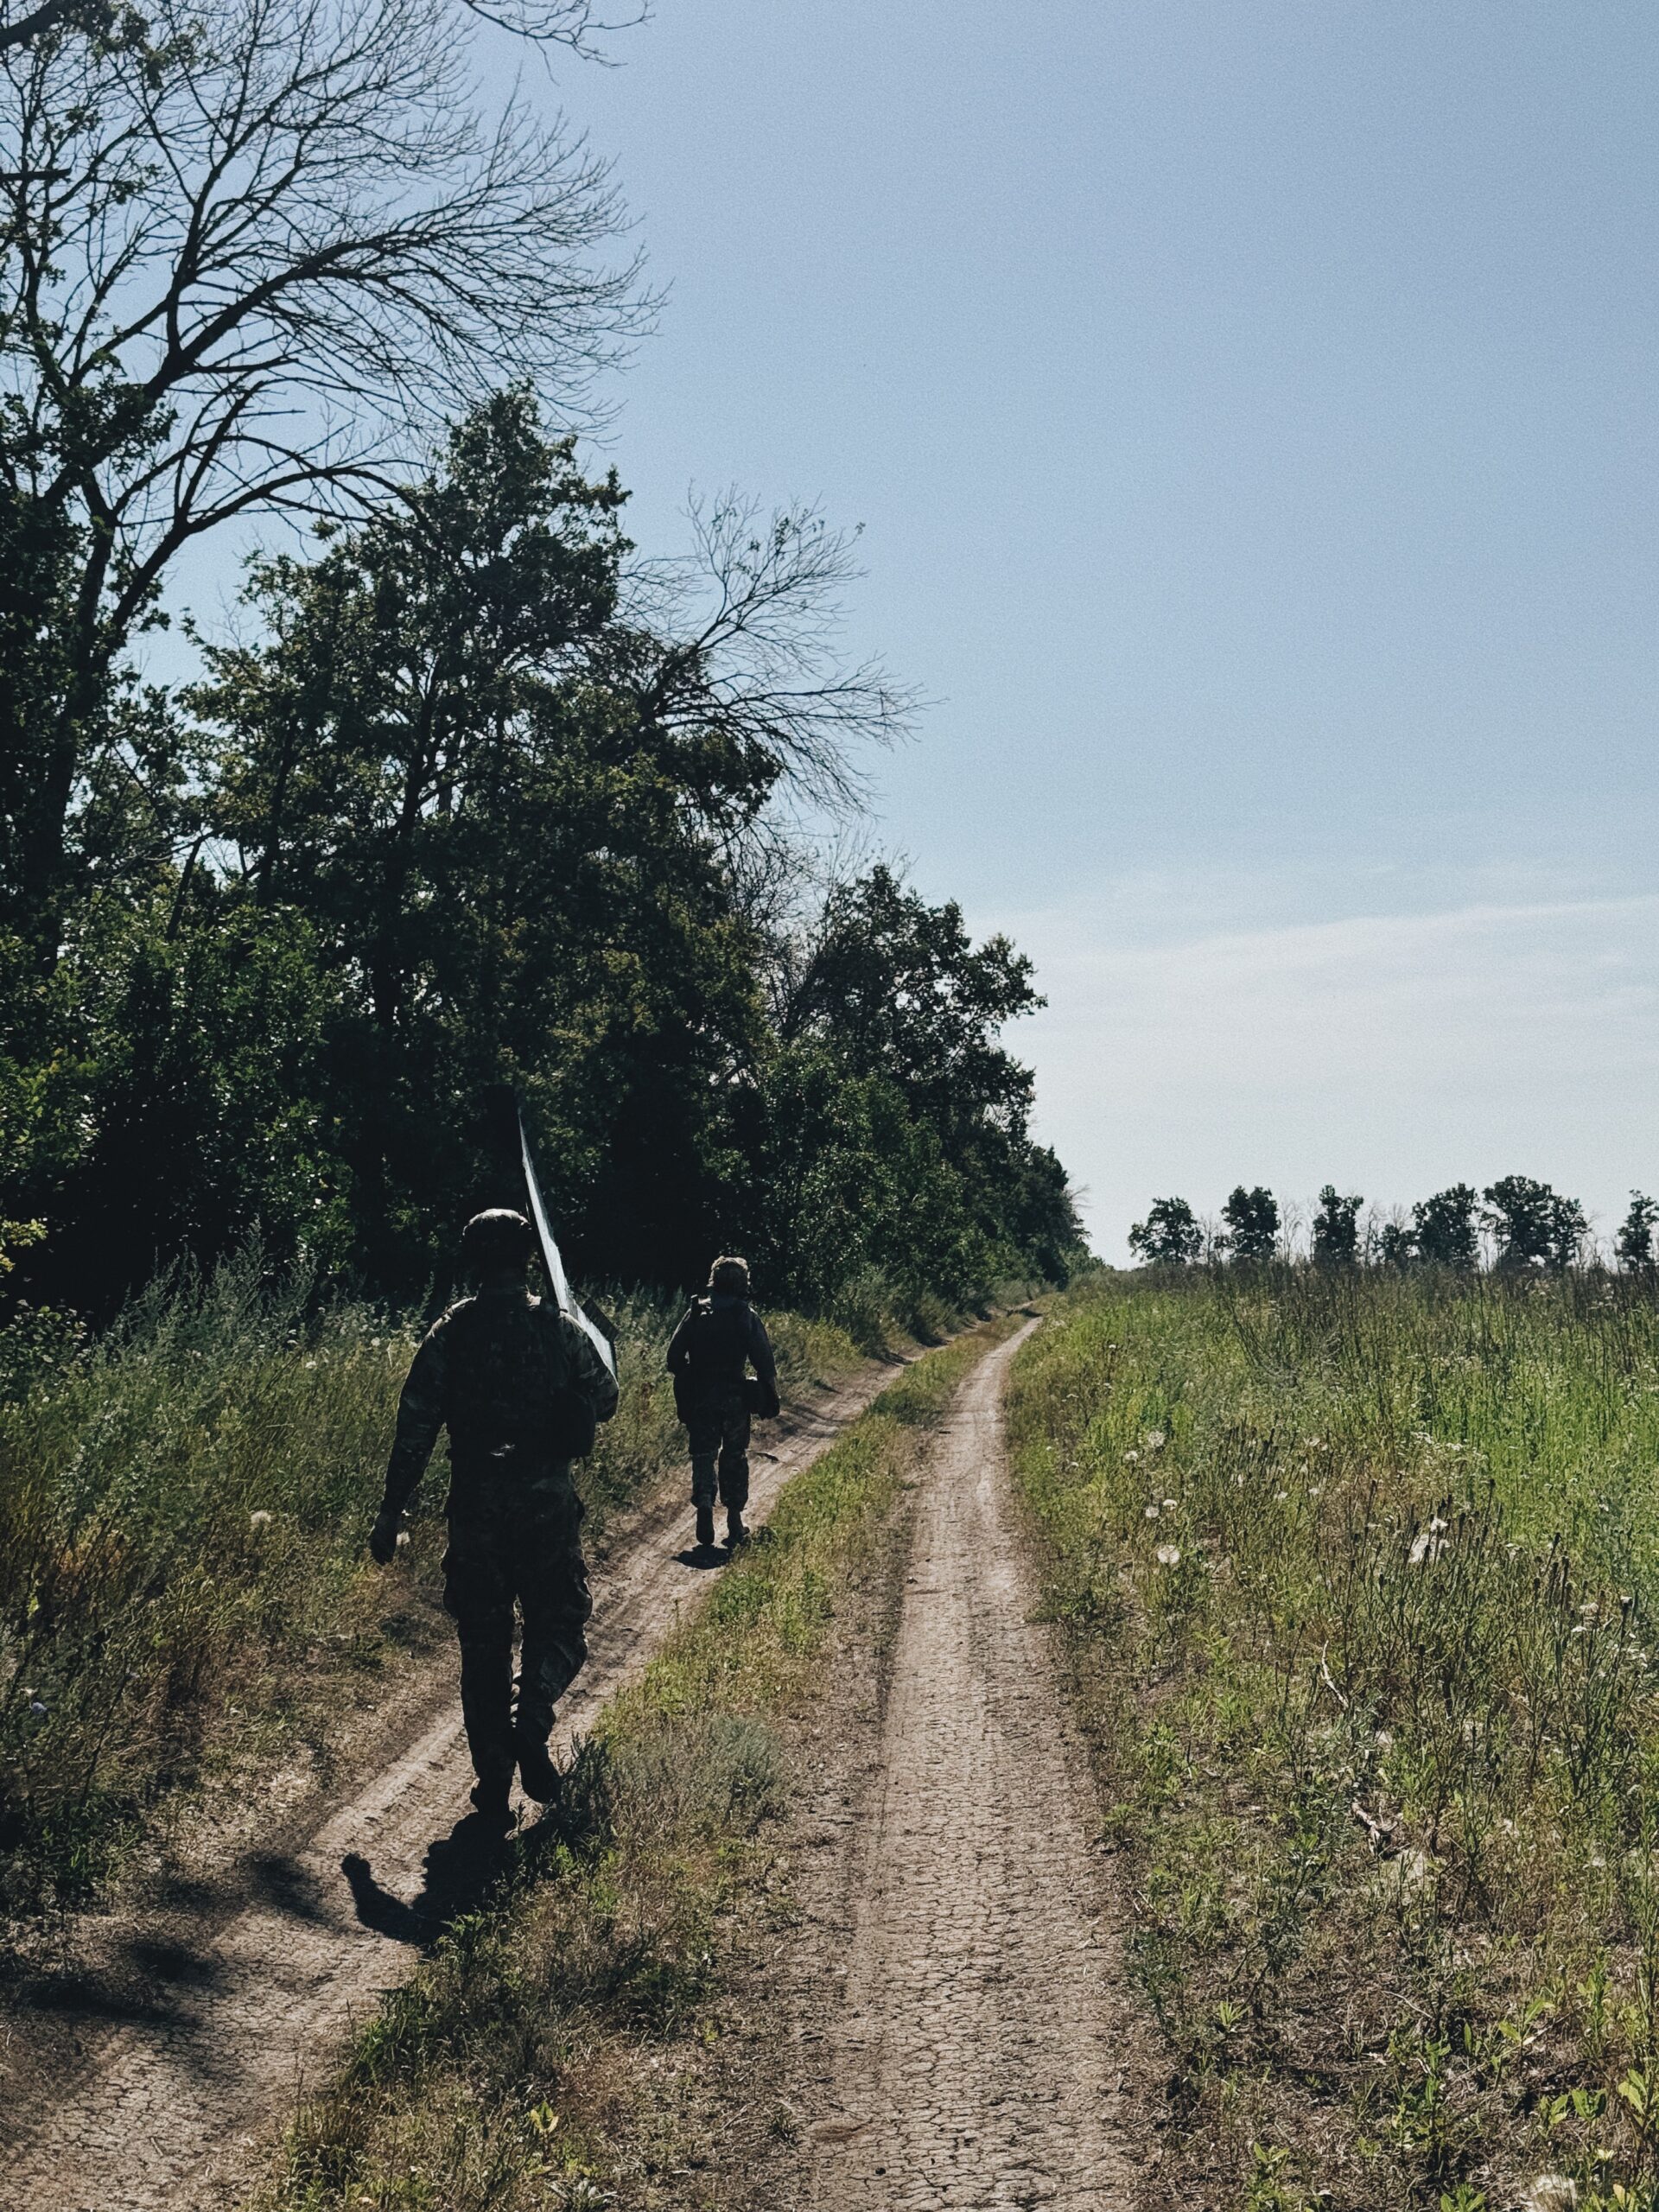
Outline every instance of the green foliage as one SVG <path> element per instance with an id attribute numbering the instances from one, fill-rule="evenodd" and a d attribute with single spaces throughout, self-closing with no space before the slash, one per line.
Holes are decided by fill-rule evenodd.
<path id="1" fill-rule="evenodd" d="M 1145 1222 L 1133 1224 L 1127 1237 L 1129 1249 L 1148 1264 L 1187 1265 L 1197 1262 L 1203 1249 L 1203 1233 L 1188 1202 L 1179 1198 L 1154 1199 Z"/>
<path id="2" fill-rule="evenodd" d="M 474 1208 L 518 1198 L 514 1090 L 523 1097 L 572 1266 L 609 1281 L 696 1283 L 716 1249 L 746 1243 L 765 1294 L 788 1304 L 917 1322 L 934 1300 L 960 1307 L 1001 1275 L 1063 1278 L 1080 1243 L 1062 1168 L 1027 1132 L 1032 1077 L 998 1042 L 1002 1025 L 1038 1004 L 1027 963 L 1001 938 L 976 947 L 954 906 L 931 906 L 884 868 L 831 889 L 805 920 L 774 918 L 752 890 L 757 855 L 791 885 L 806 862 L 762 816 L 791 779 L 834 791 L 842 737 L 878 728 L 892 703 L 873 678 L 818 666 L 821 596 L 845 573 L 841 546 L 810 516 L 761 524 L 734 508 L 704 519 L 719 597 L 707 620 L 660 599 L 654 626 L 624 604 L 623 495 L 613 474 L 589 480 L 524 389 L 500 392 L 454 426 L 429 473 L 352 530 L 327 529 L 315 557 L 262 556 L 248 570 L 249 637 L 205 647 L 207 677 L 186 699 L 194 728 L 160 707 L 148 789 L 188 754 L 208 859 L 168 866 L 120 807 L 90 787 L 78 819 L 107 853 L 111 878 L 73 903 L 57 959 L 0 939 L 0 1214 L 46 1227 L 17 1268 L 11 1294 L 104 1314 L 181 1254 L 209 1268 L 256 1232 L 279 1266 L 303 1258 L 407 1306 L 448 1281 L 457 1228 Z"/>
<path id="3" fill-rule="evenodd" d="M 1628 1269 L 1649 1267 L 1654 1262 L 1654 1230 L 1659 1223 L 1659 1203 L 1637 1191 L 1631 1191 L 1630 1208 L 1617 1236 L 1616 1255 L 1620 1266 Z"/>
<path id="4" fill-rule="evenodd" d="M 1642 1283 L 1611 1276 L 1335 1268 L 1097 1280 L 1021 1355 L 1010 1404 L 1018 1471 L 1050 1553 L 1051 1608 L 1071 1640 L 1135 1924 L 1135 1961 L 1177 2068 L 1166 2158 L 1205 2199 L 1281 2191 L 1351 2212 L 1420 2204 L 1646 2202 L 1659 2178 L 1649 2084 L 1656 2076 L 1659 1867 L 1651 1807 L 1659 1754 L 1653 1624 L 1659 1617 L 1659 1518 L 1648 1472 L 1659 1457 L 1659 1317 Z"/>
<path id="5" fill-rule="evenodd" d="M 1262 1185 L 1248 1190 L 1242 1184 L 1235 1188 L 1223 1206 L 1223 1217 L 1227 1225 L 1227 1247 L 1236 1262 L 1262 1265 L 1274 1259 L 1278 1248 L 1280 1211 L 1273 1194 Z"/>
<path id="6" fill-rule="evenodd" d="M 1476 1193 L 1471 1187 L 1460 1182 L 1414 1206 L 1411 1251 L 1427 1264 L 1458 1270 L 1472 1269 L 1478 1259 L 1478 1235 L 1475 1222 Z"/>
<path id="7" fill-rule="evenodd" d="M 1497 1265 L 1503 1269 L 1523 1270 L 1541 1266 L 1559 1273 L 1575 1262 L 1588 1237 L 1588 1224 L 1580 1203 L 1557 1194 L 1549 1185 L 1525 1176 L 1509 1175 L 1487 1188 L 1483 1194 L 1489 1206 L 1484 1220 L 1497 1241 Z"/>
<path id="8" fill-rule="evenodd" d="M 1362 1195 L 1340 1196 L 1333 1185 L 1326 1184 L 1320 1191 L 1319 1210 L 1314 1219 L 1313 1232 L 1313 1257 L 1316 1264 L 1329 1266 L 1348 1266 L 1357 1263 L 1359 1246 L 1358 1212 L 1363 1202 Z"/>

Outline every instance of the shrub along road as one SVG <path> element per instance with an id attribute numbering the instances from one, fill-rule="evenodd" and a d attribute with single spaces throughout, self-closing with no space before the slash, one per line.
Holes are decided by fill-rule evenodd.
<path id="1" fill-rule="evenodd" d="M 118 1994 L 79 1986 L 42 1988 L 32 2012 L 8 2023 L 5 2056 L 11 2083 L 0 2203 L 21 2212 L 139 2212 L 219 2202 L 300 2086 L 408 1968 L 411 1946 L 430 1939 L 455 1905 L 454 1880 L 466 1878 L 439 1842 L 464 1810 L 470 1775 L 457 1702 L 450 1702 L 347 1801 L 337 1802 L 297 1845 L 246 1856 L 239 1897 L 219 1897 L 205 1924 L 172 1915 L 163 1927 L 124 1930 L 125 1950 L 149 1968 L 149 1986 Z M 614 1529 L 607 1568 L 596 1570 L 589 1663 L 559 1717 L 563 1741 L 591 1727 L 602 1704 L 639 1673 L 705 1577 L 696 1555 L 675 1548 L 690 1517 L 677 1485 Z M 811 1460 L 891 1376 L 891 1368 L 874 1365 L 780 1424 L 772 1461 L 757 1460 L 753 1505 L 761 1518 L 790 1475 Z"/>

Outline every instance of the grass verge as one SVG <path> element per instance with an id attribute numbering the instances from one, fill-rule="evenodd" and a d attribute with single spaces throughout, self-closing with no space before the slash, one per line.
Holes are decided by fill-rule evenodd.
<path id="1" fill-rule="evenodd" d="M 364 1306 L 319 1310 L 303 1279 L 271 1287 L 253 1255 L 200 1285 L 159 1286 L 99 1340 L 39 1317 L 0 1335 L 0 1920 L 86 1900 L 130 1848 L 207 1787 L 246 1795 L 248 1778 L 303 1745 L 320 1754 L 336 1714 L 397 1685 L 410 1659 L 448 1635 L 436 1610 L 444 1468 L 429 1471 L 412 1530 L 413 1575 L 381 1576 L 366 1563 L 363 1538 L 378 1501 L 399 1390 L 418 1332 Z M 636 1297 L 619 1302 L 623 1402 L 582 1474 L 594 1529 L 658 1478 L 683 1448 L 661 1358 L 674 1315 L 664 1300 Z M 844 1331 L 785 1315 L 772 1322 L 786 1390 L 851 1368 L 859 1356 Z"/>
<path id="2" fill-rule="evenodd" d="M 789 1909 L 772 1819 L 788 1802 L 790 1724 L 821 1691 L 840 1594 L 882 1545 L 926 1438 L 969 1366 L 1009 1325 L 993 1324 L 922 1357 L 782 1493 L 769 1525 L 733 1564 L 577 1758 L 565 1810 L 519 1840 L 492 1904 L 455 1924 L 362 2038 L 334 2087 L 301 2112 L 257 2212 L 382 2212 L 419 2205 L 463 2212 L 733 2203 L 730 2178 L 718 2172 L 726 2044 L 735 2024 L 731 1962 L 760 1924 L 785 1923 Z M 773 2088 L 768 2124 L 781 2135 L 794 2123 Z M 741 2084 L 746 2104 L 770 2093 L 751 2076 Z"/>
<path id="3" fill-rule="evenodd" d="M 1015 1472 L 1046 1551 L 1050 1606 L 1066 1633 L 1134 1928 L 1132 1959 L 1164 2053 L 1145 2078 L 1166 2149 L 1147 2201 L 1274 2212 L 1403 2212 L 1403 2208 L 1649 2212 L 1659 2199 L 1659 1720 L 1653 1661 L 1659 1605 L 1659 1314 L 1639 1288 L 1592 1280 L 1515 1284 L 1302 1272 L 1103 1281 L 1069 1301 L 1016 1363 L 1009 1399 Z"/>

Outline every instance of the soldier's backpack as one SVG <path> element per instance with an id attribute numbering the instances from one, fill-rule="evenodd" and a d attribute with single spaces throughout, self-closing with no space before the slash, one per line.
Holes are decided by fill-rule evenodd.
<path id="1" fill-rule="evenodd" d="M 490 1306 L 474 1299 L 452 1310 L 449 1325 L 454 1332 L 446 1408 L 453 1459 L 486 1459 L 501 1470 L 516 1462 L 528 1472 L 549 1461 L 582 1459 L 594 1451 L 597 1414 L 587 1394 L 576 1386 L 568 1325 L 554 1308 L 537 1305 Z"/>
<path id="2" fill-rule="evenodd" d="M 687 1337 L 685 1365 L 673 1376 L 676 1413 L 683 1422 L 702 1414 L 727 1393 L 743 1388 L 748 1343 L 747 1307 L 732 1302 L 716 1307 L 709 1295 L 695 1297 L 686 1323 Z"/>

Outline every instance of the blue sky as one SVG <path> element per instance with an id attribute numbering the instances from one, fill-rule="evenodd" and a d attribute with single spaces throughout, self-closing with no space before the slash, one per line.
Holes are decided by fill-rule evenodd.
<path id="1" fill-rule="evenodd" d="M 690 485 L 814 497 L 866 532 L 855 632 L 935 699 L 914 747 L 881 769 L 880 836 L 981 927 L 1008 926 L 1038 959 L 1051 1009 L 1018 1034 L 1039 1073 L 1042 1125 L 1087 1191 L 1096 1243 L 1109 1255 L 1152 1195 L 1177 1190 L 1211 1210 L 1240 1177 L 1306 1199 L 1328 1176 L 1386 1205 L 1513 1169 L 1548 1176 L 1613 1220 L 1631 1183 L 1659 1184 L 1659 889 L 1652 859 L 1656 769 L 1655 101 L 1659 18 L 1648 5 L 1298 4 L 906 0 L 665 0 L 609 72 L 561 71 L 562 94 L 617 163 L 668 307 L 622 390 L 614 442 L 645 537 L 666 537 Z"/>
<path id="2" fill-rule="evenodd" d="M 556 94 L 615 163 L 666 308 L 617 391 L 609 452 L 632 487 L 641 543 L 670 546 L 689 489 L 812 498 L 865 535 L 853 634 L 934 700 L 913 747 L 880 766 L 879 839 L 981 929 L 1006 925 L 1038 959 L 1051 1008 L 1014 1034 L 1039 1073 L 1040 1123 L 1087 1192 L 1096 1245 L 1110 1256 L 1152 1195 L 1179 1192 L 1209 1211 L 1240 1178 L 1306 1199 L 1329 1177 L 1385 1205 L 1513 1170 L 1549 1177 L 1611 1224 L 1631 1183 L 1659 1186 L 1659 885 L 1654 870 L 1656 140 L 1659 18 L 1650 5 L 1148 0 L 658 0 L 654 21 L 614 41 L 615 69 L 559 63 Z"/>

